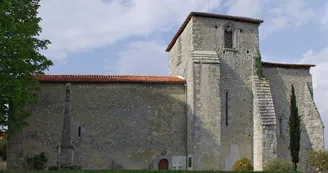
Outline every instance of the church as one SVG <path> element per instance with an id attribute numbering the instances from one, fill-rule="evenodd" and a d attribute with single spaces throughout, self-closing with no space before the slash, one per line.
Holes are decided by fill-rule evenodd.
<path id="1" fill-rule="evenodd" d="M 298 166 L 303 172 L 310 169 L 306 159 L 310 149 L 324 149 L 324 127 L 313 97 L 313 87 L 310 69 L 316 66 L 312 64 L 288 64 L 269 62 L 256 63 L 259 53 L 259 30 L 262 20 L 252 18 L 197 12 L 190 12 L 166 49 L 169 56 L 169 76 L 121 76 L 99 75 L 37 75 L 42 91 L 39 95 L 39 104 L 29 107 L 33 115 L 28 119 L 29 125 L 20 131 L 9 141 L 7 170 L 25 170 L 25 158 L 44 153 L 47 159 L 46 167 L 59 166 L 77 166 L 84 170 L 115 170 L 119 169 L 134 170 L 231 170 L 234 163 L 244 157 L 250 160 L 255 171 L 261 171 L 269 160 L 277 158 L 291 159 L 288 148 L 289 140 L 288 119 L 290 115 L 290 106 L 291 86 L 295 86 L 295 91 L 302 129 L 301 136 L 300 162 Z M 258 77 L 258 67 L 263 71 L 263 77 Z"/>

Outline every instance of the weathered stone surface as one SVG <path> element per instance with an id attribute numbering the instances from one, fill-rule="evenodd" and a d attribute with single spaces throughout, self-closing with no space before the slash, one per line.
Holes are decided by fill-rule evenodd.
<path id="1" fill-rule="evenodd" d="M 265 80 L 256 79 L 255 59 L 259 45 L 259 24 L 205 17 L 193 16 L 175 43 L 170 52 L 169 68 L 170 76 L 182 76 L 186 81 L 185 85 L 181 84 L 91 83 L 72 83 L 71 103 L 71 137 L 74 148 L 74 164 L 82 166 L 82 169 L 158 169 L 158 164 L 161 159 L 169 160 L 169 169 L 210 170 L 231 170 L 233 165 L 238 159 L 245 157 L 251 160 L 255 170 L 260 171 L 268 160 L 275 158 L 290 158 L 288 147 L 289 140 L 288 127 L 290 90 L 291 84 L 295 85 L 298 106 L 302 117 L 302 134 L 301 151 L 299 167 L 303 170 L 309 170 L 306 160 L 309 149 L 314 148 L 324 148 L 323 127 L 320 116 L 312 97 L 312 79 L 308 69 L 302 68 L 295 69 L 267 66 L 263 68 Z M 55 165 L 58 160 L 56 146 L 60 145 L 62 135 L 65 88 L 65 83 L 42 83 L 43 92 L 40 96 L 40 104 L 33 108 L 33 115 L 30 120 L 31 127 L 25 128 L 10 141 L 8 164 L 10 168 L 19 168 L 22 158 L 36 154 L 44 151 L 49 159 L 49 165 Z M 224 48 L 224 28 L 230 24 L 233 34 L 233 48 Z"/>
<path id="2" fill-rule="evenodd" d="M 115 161 L 120 165 L 127 169 L 148 169 L 151 164 L 154 165 L 153 169 L 157 168 L 158 161 L 163 158 L 167 158 L 171 167 L 172 165 L 172 156 L 186 156 L 186 119 L 185 88 L 183 84 L 91 84 L 71 83 L 72 92 L 70 97 L 71 109 L 71 124 L 70 122 L 72 143 L 75 147 L 74 154 L 74 164 L 82 166 L 82 169 L 112 169 L 112 162 Z M 65 83 L 41 83 L 42 93 L 40 96 L 40 104 L 34 108 L 33 115 L 30 120 L 30 126 L 24 129 L 24 145 L 17 145 L 24 148 L 22 157 L 31 156 L 44 151 L 49 160 L 47 165 L 52 166 L 57 165 L 58 158 L 57 151 L 57 146 L 61 143 L 65 93 Z M 81 127 L 81 137 L 78 136 L 78 127 Z M 182 168 L 186 167 L 186 162 L 182 162 Z M 17 152 L 12 149 L 11 152 Z"/>
<path id="3" fill-rule="evenodd" d="M 265 77 L 269 79 L 271 88 L 275 111 L 277 114 L 277 119 L 281 118 L 281 123 L 278 123 L 277 131 L 278 141 L 278 148 L 277 153 L 279 158 L 285 158 L 290 159 L 290 153 L 288 149 L 289 143 L 289 134 L 288 121 L 290 114 L 290 107 L 291 85 L 293 84 L 295 88 L 296 98 L 299 114 L 301 117 L 301 126 L 302 130 L 301 135 L 301 139 L 300 162 L 298 166 L 302 171 L 311 171 L 307 161 L 309 149 L 324 149 L 323 132 L 323 125 L 321 119 L 314 102 L 311 94 L 312 92 L 312 78 L 309 69 L 303 68 L 294 69 L 286 68 L 282 68 L 264 67 L 263 69 Z"/>
<path id="4" fill-rule="evenodd" d="M 193 158 L 194 163 L 192 169 L 197 170 L 203 169 L 226 170 L 231 170 L 233 164 L 237 158 L 246 157 L 252 160 L 252 121 L 253 117 L 252 81 L 251 77 L 252 73 L 253 58 L 256 54 L 256 47 L 258 47 L 258 25 L 254 24 L 209 18 L 197 17 L 193 17 L 170 52 L 170 75 L 180 75 L 187 79 L 187 102 L 190 108 L 188 112 L 188 125 L 189 129 L 188 136 L 188 144 L 195 147 L 189 147 L 188 153 L 194 153 Z M 228 49 L 223 47 L 224 28 L 227 24 L 231 24 L 236 38 L 234 49 Z M 202 161 L 201 157 L 207 158 L 205 153 L 213 150 L 215 158 L 212 162 Z M 178 65 L 172 62 L 180 60 L 179 55 L 185 52 L 186 56 L 182 56 L 182 62 Z M 229 104 L 227 112 L 226 110 L 226 102 Z M 226 92 L 228 92 L 228 100 L 226 100 Z M 179 53 L 180 47 L 182 47 L 181 53 Z M 217 142 L 211 142 L 215 138 Z M 214 124 L 209 127 L 208 124 Z M 205 143 L 214 143 L 210 145 Z M 198 54 L 198 57 L 193 55 Z"/>
<path id="5" fill-rule="evenodd" d="M 59 155 L 60 159 L 58 161 L 60 166 L 69 166 L 74 165 L 74 146 L 72 145 L 71 126 L 71 85 L 72 84 L 68 83 L 66 85 L 66 92 L 65 103 L 63 120 L 63 124 L 61 140 L 60 146 L 57 148 L 58 150 Z"/>

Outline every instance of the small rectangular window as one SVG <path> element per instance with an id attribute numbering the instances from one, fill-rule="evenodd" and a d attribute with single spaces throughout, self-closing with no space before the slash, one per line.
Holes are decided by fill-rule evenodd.
<path id="1" fill-rule="evenodd" d="M 191 168 L 192 166 L 192 157 L 189 156 L 188 159 L 188 167 Z"/>
<path id="2" fill-rule="evenodd" d="M 226 114 L 226 126 L 228 126 L 228 92 L 226 92 L 225 101 L 225 105 L 226 107 L 225 106 Z"/>
<path id="3" fill-rule="evenodd" d="M 177 58 L 176 64 L 177 66 L 180 65 L 181 61 L 181 57 L 180 54 Z"/>
<path id="4" fill-rule="evenodd" d="M 283 137 L 283 121 L 281 116 L 279 119 L 279 125 L 280 133 L 280 137 Z"/>
<path id="5" fill-rule="evenodd" d="M 81 137 L 81 127 L 79 125 L 78 130 L 78 137 Z"/>

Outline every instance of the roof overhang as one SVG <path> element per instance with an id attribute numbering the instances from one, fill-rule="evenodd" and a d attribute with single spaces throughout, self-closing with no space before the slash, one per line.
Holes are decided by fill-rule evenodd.
<path id="1" fill-rule="evenodd" d="M 314 67 L 317 65 L 311 64 L 294 64 L 282 63 L 266 62 L 262 62 L 263 66 L 275 67 L 286 68 L 309 68 Z"/>
<path id="2" fill-rule="evenodd" d="M 41 82 L 63 83 L 180 83 L 184 84 L 186 82 L 185 80 L 178 77 L 164 76 L 134 76 L 128 75 L 130 76 L 109 75 L 35 75 L 36 78 Z"/>

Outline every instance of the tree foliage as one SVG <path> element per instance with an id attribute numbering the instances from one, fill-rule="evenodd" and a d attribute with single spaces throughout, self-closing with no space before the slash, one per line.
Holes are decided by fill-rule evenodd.
<path id="1" fill-rule="evenodd" d="M 0 132 L 1 139 L 0 140 L 0 156 L 2 160 L 2 161 L 6 161 L 7 157 L 7 148 L 8 144 L 7 140 L 7 136 L 5 132 Z"/>
<path id="2" fill-rule="evenodd" d="M 271 159 L 273 160 L 269 160 L 266 164 L 264 168 L 264 171 L 271 172 L 291 172 L 292 170 L 292 168 L 289 160 L 281 159 Z"/>
<path id="3" fill-rule="evenodd" d="M 0 81 L 0 126 L 9 126 L 8 132 L 10 134 L 14 132 L 24 125 L 26 125 L 26 119 L 30 114 L 25 108 L 31 104 L 36 103 L 37 99 L 36 95 L 39 90 L 39 82 L 34 78 L 34 74 L 42 74 L 47 68 L 54 64 L 39 52 L 42 50 L 46 50 L 50 40 L 43 40 L 38 38 L 42 30 L 38 23 L 42 20 L 39 16 L 38 18 L 39 0 L 0 0 Z"/>
<path id="4" fill-rule="evenodd" d="M 290 109 L 289 127 L 290 129 L 290 139 L 289 148 L 292 159 L 293 166 L 293 170 L 296 171 L 297 171 L 297 164 L 299 161 L 300 141 L 301 128 L 300 125 L 301 120 L 299 115 L 298 114 L 298 109 L 296 99 L 295 90 L 293 84 L 292 86 L 291 102 Z"/>
<path id="5" fill-rule="evenodd" d="M 250 160 L 245 157 L 241 158 L 241 159 L 236 161 L 232 168 L 233 171 L 253 171 L 253 167 Z"/>
<path id="6" fill-rule="evenodd" d="M 328 172 L 328 151 L 320 150 L 311 150 L 309 154 L 309 164 L 315 169 L 320 169 L 318 170 L 323 171 Z"/>
<path id="7" fill-rule="evenodd" d="M 260 80 L 261 79 L 265 76 L 263 76 L 262 63 L 262 58 L 259 50 L 257 48 L 257 55 L 255 63 L 257 76 L 258 76 Z"/>
<path id="8" fill-rule="evenodd" d="M 27 164 L 29 165 L 32 170 L 41 170 L 45 169 L 45 164 L 48 160 L 44 153 L 44 152 L 41 153 L 32 157 L 27 157 L 26 160 Z"/>

